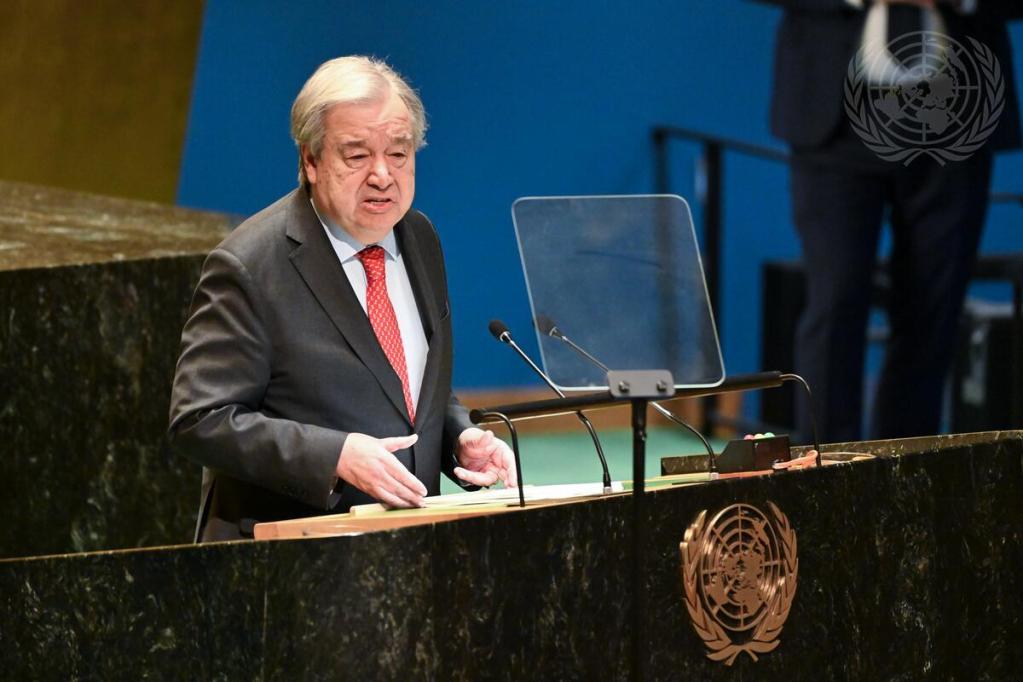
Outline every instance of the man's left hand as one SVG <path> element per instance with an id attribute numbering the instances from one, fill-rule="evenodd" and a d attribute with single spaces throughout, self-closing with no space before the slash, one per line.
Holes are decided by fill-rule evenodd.
<path id="1" fill-rule="evenodd" d="M 485 487 L 492 485 L 499 479 L 503 481 L 507 487 L 515 487 L 518 483 L 513 453 L 510 447 L 488 430 L 484 431 L 478 428 L 470 427 L 459 434 L 456 456 L 459 466 L 454 469 L 454 474 L 460 479 L 470 484 Z"/>

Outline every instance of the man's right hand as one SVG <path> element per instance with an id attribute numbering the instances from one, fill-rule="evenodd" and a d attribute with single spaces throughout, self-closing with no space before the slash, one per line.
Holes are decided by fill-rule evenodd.
<path id="1" fill-rule="evenodd" d="M 424 506 L 423 499 L 427 493 L 426 488 L 392 453 L 412 446 L 419 439 L 417 434 L 400 437 L 376 438 L 360 433 L 350 433 L 346 439 L 335 470 L 340 478 L 388 506 L 404 508 Z"/>

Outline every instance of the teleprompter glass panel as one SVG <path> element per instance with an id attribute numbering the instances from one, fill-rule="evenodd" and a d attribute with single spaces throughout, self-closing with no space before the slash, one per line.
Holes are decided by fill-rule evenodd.
<path id="1" fill-rule="evenodd" d="M 630 196 L 526 197 L 513 203 L 512 213 L 544 369 L 564 391 L 607 387 L 606 370 L 601 365 L 614 370 L 669 369 L 678 388 L 715 386 L 725 378 L 723 364 L 688 203 L 676 195 Z"/>

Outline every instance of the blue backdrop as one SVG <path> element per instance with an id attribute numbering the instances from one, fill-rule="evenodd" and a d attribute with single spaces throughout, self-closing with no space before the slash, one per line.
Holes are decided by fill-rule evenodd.
<path id="1" fill-rule="evenodd" d="M 437 224 L 447 255 L 456 343 L 455 385 L 473 388 L 538 384 L 527 370 L 488 336 L 487 321 L 498 316 L 535 352 L 525 290 L 510 218 L 510 203 L 522 195 L 649 193 L 654 190 L 649 129 L 656 124 L 674 124 L 763 144 L 778 144 L 768 133 L 767 118 L 772 48 L 779 11 L 750 2 L 662 1 L 467 2 L 394 0 L 384 3 L 310 1 L 294 3 L 211 0 L 206 8 L 178 198 L 181 205 L 250 214 L 296 186 L 297 155 L 288 133 L 289 104 L 320 62 L 342 54 L 363 53 L 385 58 L 420 90 L 429 115 L 428 146 L 418 156 L 416 205 Z M 759 370 L 760 263 L 766 259 L 798 256 L 798 245 L 789 219 L 786 172 L 778 164 L 727 154 L 722 309 L 718 321 L 728 373 Z M 1020 250 L 1023 207 L 994 206 L 982 249 L 988 251 Z M 696 145 L 671 143 L 672 191 L 690 200 L 699 223 L 694 169 Z M 998 191 L 1023 191 L 1023 153 L 999 157 L 993 187 Z M 1017 45 L 1023 41 L 1023 25 L 1012 31 Z M 1005 291 L 988 289 L 987 296 L 1005 296 Z"/>

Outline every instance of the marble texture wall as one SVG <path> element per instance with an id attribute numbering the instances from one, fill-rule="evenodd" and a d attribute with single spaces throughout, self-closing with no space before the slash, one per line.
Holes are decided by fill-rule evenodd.
<path id="1" fill-rule="evenodd" d="M 177 543 L 188 540 L 198 504 L 199 468 L 169 455 L 164 438 L 172 377 L 184 318 L 204 255 L 221 240 L 232 222 L 227 216 L 11 183 L 0 183 L 0 469 L 0 558 Z"/>

